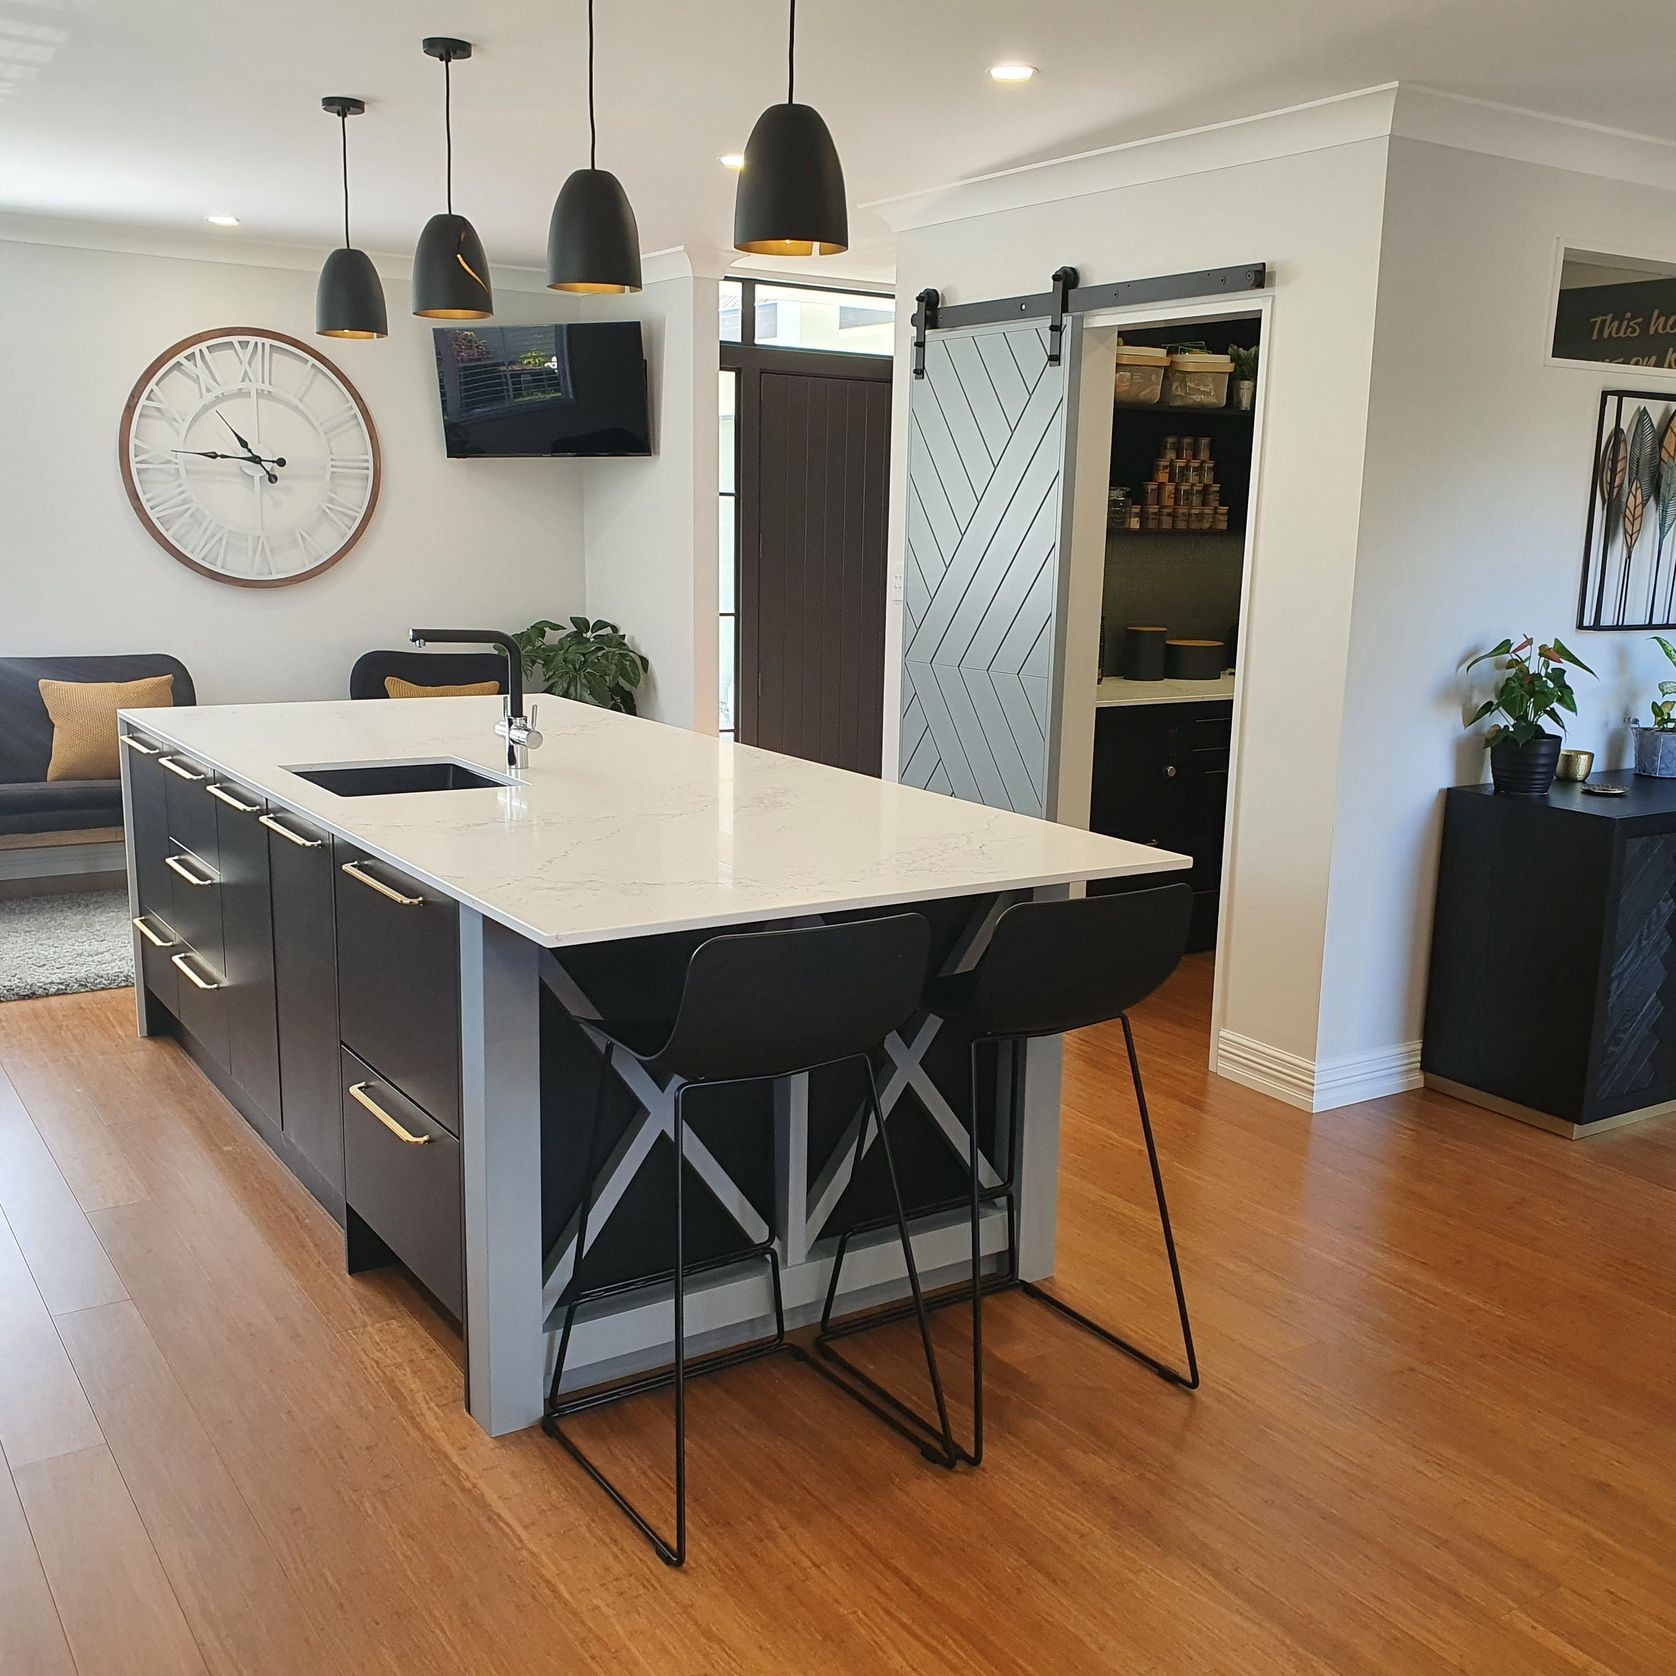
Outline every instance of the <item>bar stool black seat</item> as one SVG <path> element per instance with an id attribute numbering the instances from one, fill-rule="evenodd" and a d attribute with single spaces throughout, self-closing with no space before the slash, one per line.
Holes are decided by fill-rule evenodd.
<path id="1" fill-rule="evenodd" d="M 973 1441 L 969 1449 L 956 1445 L 960 1457 L 976 1466 L 983 1456 L 982 1301 L 985 1292 L 1017 1287 L 1172 1384 L 1193 1391 L 1200 1381 L 1185 1294 L 1128 1010 L 1153 992 L 1175 970 L 1185 949 L 1192 904 L 1191 887 L 1181 884 L 1057 902 L 1021 902 L 1002 912 L 979 966 L 930 980 L 923 1006 L 970 1039 L 973 1108 L 969 1114 L 971 1277 L 970 1287 L 933 1299 L 933 1307 L 971 1297 L 973 1351 Z M 980 1181 L 978 1103 L 978 1054 L 987 1044 L 1012 1043 L 1058 1034 L 1115 1019 L 1121 1023 L 1174 1292 L 1188 1369 L 1180 1372 L 1041 1288 L 1019 1278 L 1016 1231 L 1017 1049 L 1006 1170 L 999 1184 L 985 1189 Z M 869 1313 L 835 1325 L 831 1318 L 845 1248 L 839 1247 L 816 1348 L 854 1373 L 832 1346 L 841 1338 L 902 1317 L 900 1309 Z M 1006 1206 L 1007 1256 L 999 1276 L 984 1280 L 980 1242 L 981 1207 L 999 1200 Z"/>
<path id="2" fill-rule="evenodd" d="M 576 1269 L 559 1301 L 565 1317 L 542 1427 L 574 1457 L 669 1565 L 681 1566 L 686 1556 L 686 1387 L 687 1379 L 786 1350 L 804 1360 L 800 1348 L 788 1344 L 775 1236 L 747 1250 L 689 1265 L 684 1226 L 685 1097 L 691 1089 L 775 1079 L 857 1059 L 865 1066 L 869 1117 L 877 1123 L 895 1205 L 895 1216 L 935 1404 L 942 1421 L 936 1449 L 840 1381 L 833 1382 L 947 1466 L 957 1458 L 871 1057 L 875 1047 L 919 1008 L 927 971 L 929 928 L 923 916 L 912 913 L 797 929 L 720 935 L 701 944 L 690 957 L 674 1019 L 587 1021 L 606 1038 L 588 1148 L 587 1183 L 578 1216 Z M 642 1061 L 655 1076 L 673 1078 L 672 1135 L 675 1159 L 672 1269 L 589 1289 L 585 1278 L 588 1224 L 601 1163 L 601 1119 L 611 1062 L 619 1051 Z M 675 1393 L 675 1536 L 672 1544 L 659 1534 L 560 1426 L 567 1415 L 671 1385 Z M 560 1391 L 578 1307 L 638 1287 L 673 1283 L 673 1368 L 564 1398 Z M 757 1259 L 768 1263 L 776 1330 L 770 1339 L 710 1356 L 689 1367 L 685 1347 L 685 1291 L 690 1275 Z"/>

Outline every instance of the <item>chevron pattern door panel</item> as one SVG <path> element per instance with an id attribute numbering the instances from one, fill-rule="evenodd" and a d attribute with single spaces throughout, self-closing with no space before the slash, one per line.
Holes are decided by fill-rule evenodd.
<path id="1" fill-rule="evenodd" d="M 914 381 L 911 392 L 900 779 L 905 783 L 1040 817 L 1047 813 L 1048 739 L 1058 580 L 1066 368 L 1048 366 L 1046 328 L 1018 325 L 934 340 L 926 348 L 926 379 Z"/>

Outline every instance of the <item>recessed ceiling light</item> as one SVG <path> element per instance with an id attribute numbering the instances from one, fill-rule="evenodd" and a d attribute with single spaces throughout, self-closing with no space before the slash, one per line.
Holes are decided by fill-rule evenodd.
<path id="1" fill-rule="evenodd" d="M 1033 79 L 1037 73 L 1036 67 L 1021 63 L 1000 63 L 990 67 L 989 72 L 991 79 L 999 83 L 1010 84 L 1018 84 L 1027 82 Z"/>
<path id="2" fill-rule="evenodd" d="M 725 169 L 734 172 L 742 171 L 745 162 L 744 155 L 736 151 L 721 155 L 718 160 Z"/>
<path id="3" fill-rule="evenodd" d="M 237 227 L 240 223 L 238 217 L 229 214 L 219 213 L 207 214 L 205 220 L 213 225 L 224 227 Z"/>

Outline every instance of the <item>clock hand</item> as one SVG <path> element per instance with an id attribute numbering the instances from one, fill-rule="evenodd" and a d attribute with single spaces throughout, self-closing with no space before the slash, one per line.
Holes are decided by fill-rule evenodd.
<path id="1" fill-rule="evenodd" d="M 217 410 L 217 416 L 221 418 L 223 423 L 229 431 L 240 448 L 253 457 L 250 445 L 243 436 L 234 429 L 224 413 Z"/>
<path id="2" fill-rule="evenodd" d="M 170 451 L 179 454 L 187 454 L 212 460 L 229 459 L 237 459 L 238 456 L 221 454 L 217 452 L 180 449 L 176 448 Z"/>

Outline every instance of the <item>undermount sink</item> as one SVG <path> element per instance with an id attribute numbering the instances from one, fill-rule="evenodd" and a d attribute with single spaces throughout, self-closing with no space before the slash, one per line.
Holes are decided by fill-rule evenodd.
<path id="1" fill-rule="evenodd" d="M 352 764 L 315 768 L 296 767 L 289 770 L 300 778 L 339 796 L 352 797 L 503 787 L 512 782 L 450 760 L 417 761 Z"/>

